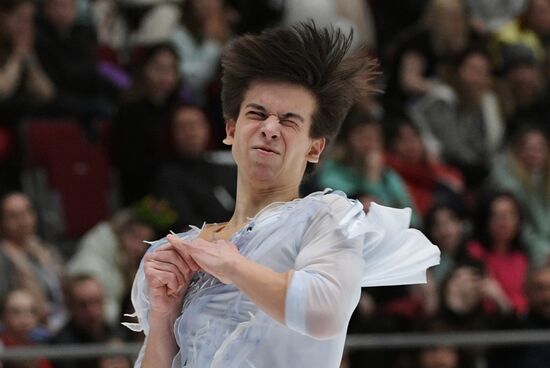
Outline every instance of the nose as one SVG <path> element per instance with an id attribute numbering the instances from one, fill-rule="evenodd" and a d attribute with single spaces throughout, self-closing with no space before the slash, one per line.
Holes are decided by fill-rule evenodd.
<path id="1" fill-rule="evenodd" d="M 279 117 L 275 115 L 271 114 L 264 121 L 261 126 L 261 135 L 269 140 L 275 140 L 279 138 L 280 134 L 280 130 Z"/>

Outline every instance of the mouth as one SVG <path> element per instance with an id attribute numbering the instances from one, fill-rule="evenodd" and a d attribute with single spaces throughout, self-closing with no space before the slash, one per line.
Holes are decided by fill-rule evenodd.
<path id="1" fill-rule="evenodd" d="M 267 146 L 255 146 L 252 148 L 260 153 L 268 155 L 272 155 L 273 154 L 277 155 L 281 154 L 277 151 Z"/>

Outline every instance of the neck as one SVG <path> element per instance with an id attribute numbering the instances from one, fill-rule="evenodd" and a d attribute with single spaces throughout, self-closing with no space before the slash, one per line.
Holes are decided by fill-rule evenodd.
<path id="1" fill-rule="evenodd" d="M 242 227 L 250 218 L 256 216 L 258 212 L 268 205 L 275 202 L 285 202 L 290 201 L 299 197 L 299 183 L 289 185 L 285 187 L 265 187 L 261 188 L 246 180 L 239 176 L 237 183 L 237 190 L 236 205 L 234 213 L 227 226 L 238 228 Z"/>
<path id="2" fill-rule="evenodd" d="M 508 252 L 510 242 L 506 240 L 494 240 L 493 244 L 493 248 L 496 253 L 503 254 Z"/>

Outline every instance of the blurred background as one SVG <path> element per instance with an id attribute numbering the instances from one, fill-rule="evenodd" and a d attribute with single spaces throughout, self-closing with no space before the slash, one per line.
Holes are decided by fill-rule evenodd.
<path id="1" fill-rule="evenodd" d="M 143 338 L 120 325 L 123 313 L 133 313 L 129 300 L 132 280 L 148 241 L 207 222 L 228 220 L 234 207 L 236 168 L 226 147 L 221 144 L 225 131 L 220 102 L 220 58 L 225 44 L 238 35 L 312 18 L 319 25 L 354 31 L 354 53 L 377 60 L 379 73 L 372 81 L 380 92 L 357 102 L 346 119 L 338 139 L 326 154 L 318 171 L 303 184 L 302 195 L 330 186 L 362 202 L 367 212 L 371 202 L 413 209 L 412 223 L 442 249 L 441 265 L 430 270 L 426 285 L 366 288 L 349 326 L 349 336 L 396 336 L 406 342 L 392 351 L 381 343 L 346 350 L 341 367 L 436 368 L 489 367 L 550 368 L 550 0 L 0 0 L 0 365 L 4 367 L 131 367 L 133 355 L 120 353 L 67 359 L 66 344 L 103 344 L 114 347 L 134 346 Z M 17 347 L 47 347 L 56 344 L 58 355 L 11 360 L 6 355 Z M 490 332 L 484 343 L 459 344 L 430 337 L 467 331 Z M 509 346 L 496 343 L 497 331 L 525 331 L 526 343 L 518 344 L 513 334 L 506 335 Z M 429 339 L 422 346 L 406 343 L 412 332 Z"/>

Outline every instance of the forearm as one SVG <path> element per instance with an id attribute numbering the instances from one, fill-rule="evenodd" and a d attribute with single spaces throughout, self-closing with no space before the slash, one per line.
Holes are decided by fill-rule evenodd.
<path id="1" fill-rule="evenodd" d="M 173 359 L 177 352 L 177 346 L 174 335 L 173 327 L 175 318 L 161 315 L 152 311 L 150 312 L 149 321 L 150 329 L 145 344 L 145 351 L 141 366 L 143 368 L 171 368 Z"/>
<path id="2" fill-rule="evenodd" d="M 19 76 L 21 72 L 21 61 L 19 57 L 11 56 L 0 71 L 0 98 L 4 97 L 9 96 L 13 93 L 16 87 Z"/>
<path id="3" fill-rule="evenodd" d="M 46 100 L 54 97 L 55 91 L 53 84 L 42 69 L 34 57 L 32 57 L 29 62 L 29 77 L 28 82 L 31 90 L 38 98 Z"/>
<path id="4" fill-rule="evenodd" d="M 230 274 L 231 282 L 237 287 L 246 295 L 263 311 L 279 322 L 285 324 L 285 308 L 286 294 L 289 282 L 292 275 L 293 270 L 283 273 L 279 273 L 274 271 L 267 267 L 260 265 L 243 257 L 232 264 Z"/>

